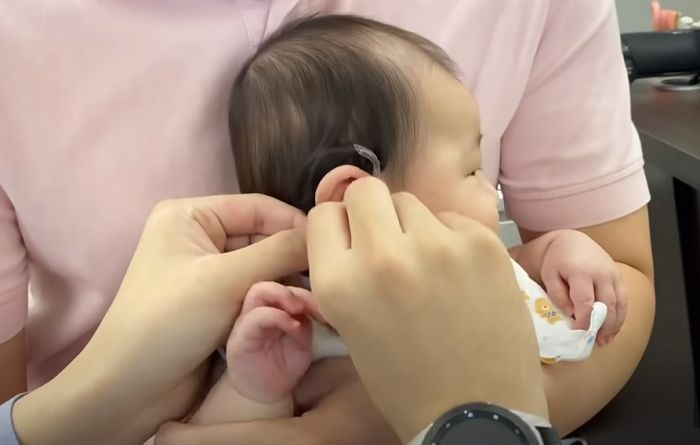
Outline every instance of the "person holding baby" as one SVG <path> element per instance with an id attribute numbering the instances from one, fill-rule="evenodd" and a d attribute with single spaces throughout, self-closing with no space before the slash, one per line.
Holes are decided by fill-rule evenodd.
<path id="1" fill-rule="evenodd" d="M 391 21 L 401 28 L 346 15 L 295 20 L 265 41 L 239 72 L 230 101 L 230 134 L 242 191 L 268 194 L 307 212 L 317 204 L 342 201 L 352 183 L 372 174 L 386 183 L 391 190 L 411 192 L 435 214 L 454 212 L 497 230 L 495 182 L 501 183 L 509 212 L 521 227 L 525 244 L 512 252 L 514 270 L 536 330 L 549 413 L 558 430 L 568 432 L 597 412 L 626 382 L 644 350 L 653 318 L 653 277 L 645 205 L 647 198 L 638 139 L 630 121 L 624 70 L 619 54 L 613 1 L 594 6 L 556 4 L 542 1 L 523 9 L 504 1 L 498 16 L 532 32 L 519 35 L 517 47 L 507 34 L 476 27 L 476 10 L 457 12 L 468 23 L 475 42 L 463 43 L 453 32 L 434 33 L 453 59 L 431 42 L 401 27 L 432 34 L 406 16 Z M 208 397 L 216 397 L 216 388 L 232 390 L 247 403 L 282 402 L 259 415 L 207 420 L 208 398 L 187 424 L 168 426 L 168 437 L 251 437 L 261 443 L 280 443 L 276 435 L 294 429 L 296 437 L 336 443 L 387 443 L 387 428 L 366 404 L 366 395 L 342 390 L 354 384 L 345 358 L 327 358 L 308 369 L 313 358 L 343 355 L 339 344 L 331 354 L 312 355 L 311 331 L 330 331 L 315 343 L 333 342 L 333 323 L 328 319 L 311 328 L 308 315 L 313 315 L 314 270 L 310 270 L 312 290 L 271 282 L 252 286 L 227 345 L 228 370 L 215 386 Z M 51 378 L 71 357 L 70 332 L 90 332 L 88 320 L 109 305 L 85 307 L 92 314 L 55 339 L 64 345 L 53 353 L 45 345 L 41 356 L 34 355 L 36 384 Z M 53 256 L 35 263 L 37 301 L 46 309 L 34 317 L 34 333 L 59 323 L 47 298 L 58 289 L 44 273 Z M 204 176 L 190 183 L 174 163 L 168 176 L 180 181 L 172 193 L 206 192 L 223 193 L 229 178 Z M 261 343 L 297 354 L 293 366 L 271 367 L 250 351 L 261 351 Z M 9 174 L 2 185 L 12 210 L 5 226 L 12 228 L 23 209 L 22 189 Z M 389 20 L 393 7 L 355 3 L 349 10 Z M 25 248 L 38 254 L 42 230 L 29 219 L 22 233 L 36 233 L 38 237 L 24 239 Z M 18 357 L 17 346 L 27 333 L 14 334 L 1 348 L 2 357 Z M 296 406 L 314 415 L 262 422 L 258 419 L 291 416 L 291 389 L 296 389 Z M 571 73 L 586 65 L 587 80 L 570 91 Z M 264 377 L 271 375 L 288 379 L 271 395 Z M 285 8 L 271 1 L 267 17 L 272 21 Z M 449 49 L 458 39 L 471 50 L 458 53 Z M 67 284 L 69 275 L 62 267 L 54 279 Z M 490 60 L 509 48 L 516 50 L 505 60 Z M 225 173 L 221 164 L 208 162 L 209 172 Z M 116 166 L 133 167 L 127 152 Z M 7 247 L 19 246 L 19 238 L 7 236 Z M 260 17 L 260 4 L 248 12 L 250 17 Z M 95 152 L 98 170 L 106 150 Z M 20 271 L 23 258 L 5 268 Z M 67 235 L 59 222 L 57 244 Z M 493 328 L 500 329 L 499 313 L 493 313 Z M 482 18 L 496 12 L 485 6 L 480 12 Z M 156 167 L 148 178 L 166 177 Z M 573 364 L 557 364 L 559 360 L 580 360 Z M 508 69 L 521 77 L 502 76 Z M 32 166 L 28 156 L 17 160 Z M 90 181 L 89 172 L 78 179 Z M 69 299 L 75 309 L 81 302 Z M 7 396 L 23 390 L 15 387 Z"/>

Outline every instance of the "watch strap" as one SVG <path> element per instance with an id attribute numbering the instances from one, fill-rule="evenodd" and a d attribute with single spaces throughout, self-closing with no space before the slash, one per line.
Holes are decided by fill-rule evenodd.
<path id="1" fill-rule="evenodd" d="M 536 437 L 539 441 L 541 445 L 556 445 L 560 444 L 559 437 L 549 421 L 541 417 L 525 412 L 517 410 L 508 410 L 521 419 L 526 424 L 530 427 Z"/>
<path id="2" fill-rule="evenodd" d="M 427 434 L 430 429 L 433 425 L 433 423 L 431 423 L 422 430 L 410 441 L 405 445 L 422 445 L 423 441 Z"/>

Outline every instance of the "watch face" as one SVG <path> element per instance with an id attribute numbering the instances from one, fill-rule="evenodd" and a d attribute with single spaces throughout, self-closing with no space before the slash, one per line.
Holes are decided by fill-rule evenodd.
<path id="1" fill-rule="evenodd" d="M 479 444 L 483 443 L 503 445 L 526 445 L 529 443 L 523 434 L 514 433 L 514 429 L 510 427 L 506 424 L 489 419 L 476 419 L 461 423 L 445 431 L 443 436 L 434 444 L 439 445 L 452 445 Z"/>
<path id="2" fill-rule="evenodd" d="M 538 443 L 530 427 L 512 413 L 495 405 L 481 404 L 468 404 L 456 408 L 441 417 L 430 429 L 424 440 L 423 445 L 459 445 L 472 444 L 526 445 Z"/>

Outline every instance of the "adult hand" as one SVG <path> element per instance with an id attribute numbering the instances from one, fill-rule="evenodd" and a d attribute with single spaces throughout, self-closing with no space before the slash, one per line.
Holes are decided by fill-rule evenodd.
<path id="1" fill-rule="evenodd" d="M 195 425 L 172 422 L 161 426 L 156 437 L 156 445 L 188 445 L 194 443 L 206 443 L 212 445 L 244 444 L 249 445 L 357 445 L 397 445 L 401 443 L 384 418 L 375 408 L 357 376 L 349 359 L 345 358 L 333 358 L 315 363 L 297 387 L 294 396 L 298 409 L 304 412 L 301 416 L 275 420 L 211 425 Z"/>
<path id="2" fill-rule="evenodd" d="M 372 178 L 354 181 L 347 189 L 343 203 L 324 203 L 313 209 L 309 216 L 307 238 L 312 288 L 321 313 L 339 332 L 371 397 L 405 443 L 422 429 L 454 406 L 471 401 L 485 401 L 547 417 L 547 409 L 538 356 L 538 348 L 530 317 L 523 302 L 506 249 L 495 234 L 480 224 L 453 214 L 444 215 L 439 219 L 412 195 L 402 193 L 392 196 L 382 181 Z"/>
<path id="3" fill-rule="evenodd" d="M 140 443 L 149 437 L 164 420 L 181 417 L 189 408 L 205 375 L 206 367 L 202 365 L 230 331 L 246 291 L 255 282 L 274 279 L 306 269 L 306 262 L 303 214 L 275 199 L 254 195 L 236 195 L 176 200 L 159 204 L 148 219 L 144 232 L 117 296 L 90 342 L 75 360 L 54 380 L 18 401 L 13 412 L 14 423 L 23 444 Z M 251 240 L 268 235 L 264 240 L 250 245 Z"/>

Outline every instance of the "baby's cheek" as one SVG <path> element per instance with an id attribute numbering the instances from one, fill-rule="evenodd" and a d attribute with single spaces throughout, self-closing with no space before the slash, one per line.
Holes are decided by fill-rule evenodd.
<path id="1" fill-rule="evenodd" d="M 491 207 L 486 209 L 485 220 L 483 223 L 492 230 L 498 235 L 500 236 L 500 219 L 497 206 L 496 208 Z"/>
<path id="2" fill-rule="evenodd" d="M 499 233 L 499 217 L 497 205 L 485 194 L 476 193 L 464 197 L 461 206 L 458 207 L 456 211 L 462 215 L 479 222 L 480 223 Z"/>
<path id="3" fill-rule="evenodd" d="M 483 183 L 479 196 L 478 202 L 479 204 L 480 222 L 498 233 L 500 232 L 499 223 L 499 219 L 498 205 L 499 199 L 496 190 L 487 183 Z"/>

